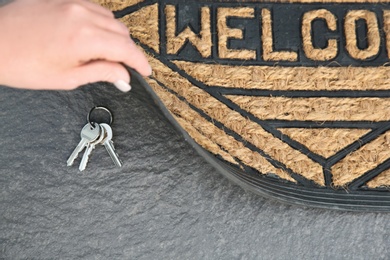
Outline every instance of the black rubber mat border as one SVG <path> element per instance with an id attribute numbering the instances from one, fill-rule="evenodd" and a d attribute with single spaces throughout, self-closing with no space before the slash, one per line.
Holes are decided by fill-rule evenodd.
<path id="1" fill-rule="evenodd" d="M 267 198 L 274 199 L 288 204 L 334 210 L 368 212 L 390 212 L 390 193 L 388 189 L 379 190 L 353 190 L 331 189 L 323 187 L 313 188 L 294 184 L 265 175 L 257 174 L 251 174 L 234 168 L 224 161 L 211 154 L 195 142 L 185 130 L 181 127 L 168 110 L 158 96 L 142 77 L 138 73 L 131 69 L 127 68 L 132 78 L 131 84 L 134 88 L 129 94 L 133 93 L 144 100 L 150 107 L 154 107 L 156 113 L 160 112 L 167 121 L 168 121 L 201 156 L 224 176 L 234 183 L 245 189 Z"/>

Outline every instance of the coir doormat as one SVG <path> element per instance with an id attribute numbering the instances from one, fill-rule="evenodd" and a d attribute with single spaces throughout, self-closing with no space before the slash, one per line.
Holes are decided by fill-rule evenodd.
<path id="1" fill-rule="evenodd" d="M 300 204 L 339 209 L 364 210 L 390 210 L 390 66 L 390 5 L 387 1 L 335 0 L 312 1 L 308 0 L 273 1 L 205 0 L 181 1 L 177 0 L 95 0 L 114 11 L 117 18 L 126 24 L 132 37 L 146 53 L 153 68 L 153 75 L 145 81 L 185 132 L 198 144 L 210 153 L 216 166 L 236 182 L 261 194 Z"/>

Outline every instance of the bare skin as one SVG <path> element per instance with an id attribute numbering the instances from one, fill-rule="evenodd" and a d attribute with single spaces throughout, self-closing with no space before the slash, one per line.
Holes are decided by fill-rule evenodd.
<path id="1" fill-rule="evenodd" d="M 130 76 L 121 63 L 123 63 L 136 70 L 143 76 L 151 75 L 151 68 L 146 58 L 131 39 L 127 28 L 115 18 L 110 11 L 86 0 L 16 0 L 0 8 L 0 60 L 0 84 L 18 88 L 35 89 L 70 90 L 87 83 L 102 81 L 112 82 L 123 91 L 131 90 L 126 85 L 130 80 Z"/>

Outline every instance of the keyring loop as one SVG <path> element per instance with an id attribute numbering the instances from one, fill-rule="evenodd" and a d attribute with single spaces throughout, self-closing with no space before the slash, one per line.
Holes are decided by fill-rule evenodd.
<path id="1" fill-rule="evenodd" d="M 108 108 L 101 106 L 97 106 L 93 107 L 90 111 L 87 116 L 87 119 L 88 123 L 92 125 L 91 121 L 90 120 L 91 115 L 93 111 L 98 110 L 102 110 L 106 111 L 109 115 L 110 116 L 110 120 L 109 125 L 111 125 L 113 121 L 113 116 L 111 112 Z"/>

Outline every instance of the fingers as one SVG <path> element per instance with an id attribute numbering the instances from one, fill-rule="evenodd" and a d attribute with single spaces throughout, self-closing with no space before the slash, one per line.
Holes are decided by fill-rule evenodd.
<path id="1" fill-rule="evenodd" d="M 128 35 L 119 34 L 111 31 L 102 30 L 96 33 L 83 36 L 85 42 L 93 43 L 88 45 L 80 43 L 79 46 L 87 46 L 84 48 L 79 48 L 79 53 L 75 54 L 80 57 L 80 61 L 86 63 L 92 60 L 102 60 L 119 63 L 123 63 L 134 69 L 144 76 L 149 76 L 151 73 L 151 68 L 145 55 L 130 38 Z"/>
<path id="2" fill-rule="evenodd" d="M 98 17 L 100 18 L 96 18 L 92 21 L 94 22 L 96 26 L 100 27 L 102 30 L 106 30 L 110 31 L 129 37 L 129 31 L 127 27 L 121 22 L 112 18 L 106 17 Z"/>
<path id="3" fill-rule="evenodd" d="M 68 0 L 60 4 L 61 8 L 61 12 L 65 19 L 68 19 L 65 21 L 77 21 L 82 27 L 83 23 L 93 24 L 102 29 L 108 30 L 129 36 L 129 32 L 125 25 L 119 21 L 115 19 L 113 13 L 107 9 L 96 4 L 90 2 L 86 0 Z"/>
<path id="4" fill-rule="evenodd" d="M 135 44 L 133 40 L 130 39 L 130 43 L 129 43 L 127 56 L 125 56 L 122 62 L 139 72 L 141 75 L 146 76 L 150 76 L 152 73 L 152 69 L 143 51 Z"/>
<path id="5" fill-rule="evenodd" d="M 92 23 L 95 28 L 87 35 L 83 35 L 79 39 L 78 46 L 88 46 L 80 49 L 79 54 L 81 58 L 80 60 L 87 63 L 92 60 L 104 60 L 112 62 L 123 63 L 136 70 L 143 76 L 149 76 L 151 73 L 151 68 L 144 54 L 131 39 L 127 27 L 119 21 L 113 18 L 112 12 L 107 11 L 112 15 L 101 15 L 100 9 L 106 10 L 105 9 L 85 0 L 81 0 L 82 4 L 88 5 L 88 8 L 97 9 L 97 13 L 90 14 L 88 21 Z"/>
<path id="6" fill-rule="evenodd" d="M 12 5 L 8 5 L 0 9 L 2 20 L 0 30 L 8 41 L 0 41 L 4 47 L 1 55 L 7 66 L 6 70 L 12 72 L 6 77 L 0 74 L 0 80 L 2 84 L 12 85 L 34 89 L 72 89 L 85 84 L 100 81 L 107 81 L 115 83 L 117 87 L 123 91 L 131 90 L 128 84 L 130 80 L 130 75 L 121 63 L 133 68 L 146 77 L 151 73 L 151 69 L 146 58 L 143 53 L 130 38 L 128 30 L 124 25 L 114 18 L 113 13 L 97 5 L 84 0 L 28 0 L 24 1 L 13 1 Z M 15 52 L 24 59 L 14 59 Z M 28 26 L 29 30 L 25 30 Z"/>
<path id="7" fill-rule="evenodd" d="M 95 12 L 107 17 L 114 18 L 114 13 L 109 10 L 97 4 L 93 3 L 88 0 L 83 0 L 74 2 L 82 5 L 86 8 L 93 12 Z"/>
<path id="8" fill-rule="evenodd" d="M 136 45 L 133 40 L 130 39 L 129 32 L 128 28 L 124 24 L 117 20 L 111 19 L 114 15 L 110 12 L 113 15 L 104 19 L 95 20 L 98 25 L 105 29 L 121 35 L 125 35 L 125 40 L 120 42 L 120 39 L 116 45 L 114 42 L 118 37 L 112 36 L 111 40 L 112 44 L 107 46 L 112 46 L 112 48 L 106 49 L 107 53 L 103 58 L 110 61 L 122 62 L 134 69 L 138 71 L 142 76 L 148 76 L 153 72 L 144 54 Z M 90 5 L 90 9 L 100 7 L 98 8 L 106 9 L 96 5 L 96 4 L 86 1 Z M 99 48 L 103 48 L 103 46 L 98 46 L 97 52 L 99 52 Z M 109 37 L 108 35 L 106 36 L 102 36 L 106 39 L 105 37 Z"/>
<path id="9" fill-rule="evenodd" d="M 116 32 L 124 34 L 129 35 L 129 33 L 128 29 L 123 23 L 118 20 L 116 20 L 113 13 L 109 10 L 97 4 L 91 2 L 87 0 L 82 0 L 77 2 L 87 9 L 92 13 L 100 15 L 102 17 L 97 17 L 93 20 L 96 24 L 102 28 L 104 28 Z"/>
<path id="10" fill-rule="evenodd" d="M 65 75 L 66 79 L 66 84 L 72 88 L 82 85 L 95 82 L 102 81 L 110 82 L 114 84 L 118 89 L 124 92 L 130 91 L 131 87 L 129 84 L 130 80 L 130 76 L 126 69 L 121 65 L 117 63 L 113 62 L 103 61 L 94 61 L 74 69 Z"/>

